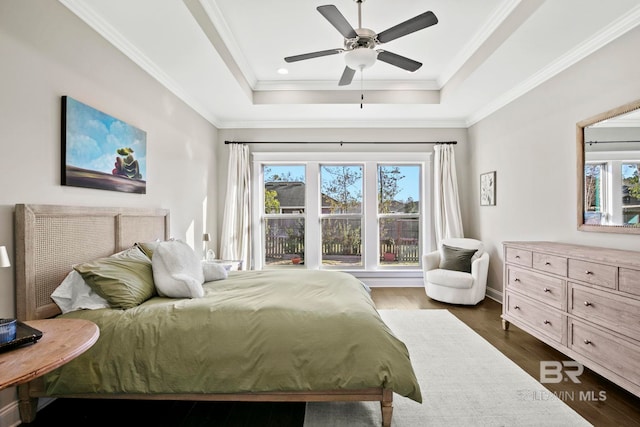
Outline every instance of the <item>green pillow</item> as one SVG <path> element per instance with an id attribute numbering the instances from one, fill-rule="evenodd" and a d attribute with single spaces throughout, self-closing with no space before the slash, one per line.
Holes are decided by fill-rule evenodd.
<path id="1" fill-rule="evenodd" d="M 153 279 L 152 264 L 149 258 L 136 247 L 134 247 L 113 255 L 75 266 L 74 268 L 94 291 L 108 302 L 112 308 L 128 309 L 138 305 L 157 294 Z"/>
<path id="2" fill-rule="evenodd" d="M 443 244 L 441 254 L 440 269 L 459 271 L 470 273 L 471 271 L 471 260 L 473 256 L 477 251 L 476 249 L 467 249 L 449 246 Z"/>

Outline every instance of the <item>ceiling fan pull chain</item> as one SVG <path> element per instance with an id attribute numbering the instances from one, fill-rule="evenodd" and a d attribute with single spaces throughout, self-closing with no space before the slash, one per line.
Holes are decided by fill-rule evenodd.
<path id="1" fill-rule="evenodd" d="M 363 92 L 364 92 L 363 85 L 363 70 L 361 70 L 361 102 L 360 107 L 362 110 L 363 106 L 364 95 Z"/>

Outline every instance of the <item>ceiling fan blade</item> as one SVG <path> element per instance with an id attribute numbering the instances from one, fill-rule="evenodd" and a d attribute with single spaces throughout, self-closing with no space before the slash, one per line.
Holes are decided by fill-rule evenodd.
<path id="1" fill-rule="evenodd" d="M 353 78 L 356 71 L 347 66 L 345 66 L 343 73 L 339 82 L 339 86 L 343 86 L 351 84 Z"/>
<path id="2" fill-rule="evenodd" d="M 293 62 L 314 58 L 331 55 L 340 53 L 345 50 L 341 48 L 335 48 L 337 49 L 332 49 L 314 52 L 298 55 L 283 58 L 289 63 Z"/>
<path id="3" fill-rule="evenodd" d="M 346 38 L 353 38 L 357 37 L 357 34 L 353 28 L 346 19 L 337 8 L 333 5 L 326 5 L 317 7 L 317 10 Z"/>
<path id="4" fill-rule="evenodd" d="M 419 69 L 422 65 L 422 63 L 413 60 L 396 54 L 394 53 L 382 50 L 379 49 L 377 59 L 379 60 L 403 69 L 413 72 Z"/>
<path id="5" fill-rule="evenodd" d="M 438 23 L 438 19 L 433 12 L 429 11 L 424 13 L 379 33 L 377 38 L 380 43 L 386 43 L 390 41 L 436 24 Z"/>

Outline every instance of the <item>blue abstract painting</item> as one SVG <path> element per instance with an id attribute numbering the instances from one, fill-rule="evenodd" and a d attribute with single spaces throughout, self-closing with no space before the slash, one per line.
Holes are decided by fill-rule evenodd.
<path id="1" fill-rule="evenodd" d="M 146 194 L 147 153 L 146 148 L 146 132 L 91 107 L 68 96 L 62 96 L 62 185 Z"/>

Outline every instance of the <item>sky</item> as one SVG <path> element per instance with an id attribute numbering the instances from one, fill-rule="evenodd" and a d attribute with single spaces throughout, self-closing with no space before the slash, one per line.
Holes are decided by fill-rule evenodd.
<path id="1" fill-rule="evenodd" d="M 623 179 L 632 177 L 637 172 L 638 168 L 638 164 L 633 163 L 635 164 L 622 164 L 622 175 Z"/>
<path id="2" fill-rule="evenodd" d="M 133 156 L 138 162 L 142 179 L 146 181 L 146 132 L 67 96 L 66 129 L 66 164 L 82 168 L 111 174 L 118 154 L 116 150 L 125 147 L 134 149 Z"/>

